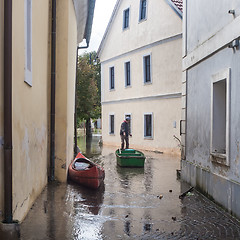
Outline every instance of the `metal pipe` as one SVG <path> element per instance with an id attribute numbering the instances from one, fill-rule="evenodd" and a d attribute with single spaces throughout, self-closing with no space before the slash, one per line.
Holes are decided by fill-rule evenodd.
<path id="1" fill-rule="evenodd" d="M 78 51 L 79 47 L 77 47 L 76 56 L 76 69 L 75 84 L 75 105 L 74 120 L 74 157 L 76 157 L 77 153 L 77 77 L 78 61 Z"/>
<path id="2" fill-rule="evenodd" d="M 74 157 L 76 156 L 78 151 L 77 142 L 77 76 L 78 60 L 78 50 L 80 49 L 84 49 L 89 47 L 89 41 L 87 41 L 86 46 L 77 47 L 76 56 L 76 68 L 75 85 L 75 105 L 74 122 Z"/>
<path id="3" fill-rule="evenodd" d="M 4 222 L 9 223 L 13 223 L 12 208 L 12 0 L 4 0 Z"/>
<path id="4" fill-rule="evenodd" d="M 50 142 L 50 173 L 49 180 L 52 181 L 55 179 L 55 101 L 56 87 L 55 83 L 56 77 L 56 0 L 52 0 L 52 23 L 51 44 L 51 112 L 50 129 L 50 133 L 51 137 Z"/>

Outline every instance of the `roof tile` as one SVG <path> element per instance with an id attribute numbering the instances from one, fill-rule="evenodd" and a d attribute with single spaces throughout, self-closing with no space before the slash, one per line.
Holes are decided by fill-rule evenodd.
<path id="1" fill-rule="evenodd" d="M 182 13 L 183 10 L 183 0 L 171 0 Z"/>

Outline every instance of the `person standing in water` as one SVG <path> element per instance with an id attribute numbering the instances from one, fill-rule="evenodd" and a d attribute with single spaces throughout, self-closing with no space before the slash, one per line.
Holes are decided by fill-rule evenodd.
<path id="1" fill-rule="evenodd" d="M 121 145 L 121 150 L 124 150 L 124 145 L 126 142 L 126 149 L 130 148 L 129 147 L 129 135 L 132 136 L 129 132 L 129 127 L 130 119 L 131 118 L 127 117 L 126 118 L 122 123 L 120 129 Z"/>

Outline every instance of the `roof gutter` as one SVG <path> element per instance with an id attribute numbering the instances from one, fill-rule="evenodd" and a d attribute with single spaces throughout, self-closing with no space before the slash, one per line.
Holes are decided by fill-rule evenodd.
<path id="1" fill-rule="evenodd" d="M 95 5 L 95 0 L 88 0 L 88 15 L 86 25 L 84 36 L 84 37 L 86 40 L 87 46 L 88 47 L 90 40 L 92 28 L 93 20 Z M 82 48 L 86 48 L 87 47 L 82 47 Z"/>
<path id="2" fill-rule="evenodd" d="M 55 177 L 55 105 L 56 99 L 55 101 L 56 91 L 56 86 L 55 82 L 56 78 L 56 0 L 52 0 L 52 23 L 51 44 L 51 106 L 50 127 L 50 174 L 49 179 L 50 181 L 54 181 Z"/>
<path id="3" fill-rule="evenodd" d="M 13 223 L 12 202 L 12 0 L 4 0 L 4 223 Z"/>

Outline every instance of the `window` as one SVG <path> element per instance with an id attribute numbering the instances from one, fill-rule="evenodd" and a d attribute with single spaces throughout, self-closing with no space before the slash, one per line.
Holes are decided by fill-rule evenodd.
<path id="1" fill-rule="evenodd" d="M 32 1 L 30 0 L 25 0 L 25 82 L 31 86 L 32 86 Z"/>
<path id="2" fill-rule="evenodd" d="M 114 71 L 114 67 L 110 67 L 110 90 L 114 89 L 115 87 Z"/>
<path id="3" fill-rule="evenodd" d="M 144 83 L 151 83 L 151 56 L 149 55 L 143 57 L 143 61 L 144 77 Z"/>
<path id="4" fill-rule="evenodd" d="M 131 85 L 130 70 L 130 62 L 125 62 L 125 86 L 130 86 Z"/>
<path id="5" fill-rule="evenodd" d="M 124 9 L 123 16 L 123 29 L 125 29 L 129 27 L 129 12 L 130 12 L 129 8 L 125 10 Z"/>
<path id="6" fill-rule="evenodd" d="M 125 114 L 125 118 L 123 119 L 126 119 L 128 117 L 130 119 L 129 124 L 129 132 L 131 135 L 132 131 L 131 129 L 132 123 L 132 119 L 131 114 Z"/>
<path id="7" fill-rule="evenodd" d="M 139 21 L 141 21 L 145 19 L 146 19 L 146 12 L 147 4 L 147 0 L 140 0 L 140 8 Z"/>
<path id="8" fill-rule="evenodd" d="M 229 102 L 230 96 L 229 98 L 230 92 L 229 86 L 230 76 L 230 68 L 213 76 L 212 80 L 211 101 L 211 150 L 212 160 L 223 164 L 229 166 Z"/>
<path id="9" fill-rule="evenodd" d="M 153 136 L 153 124 L 152 113 L 146 113 L 148 114 L 144 114 L 144 137 L 147 138 L 152 138 Z"/>
<path id="10" fill-rule="evenodd" d="M 112 114 L 110 115 L 109 116 L 109 124 L 110 122 L 109 127 L 110 127 L 109 130 L 109 134 L 114 134 L 114 115 Z"/>

